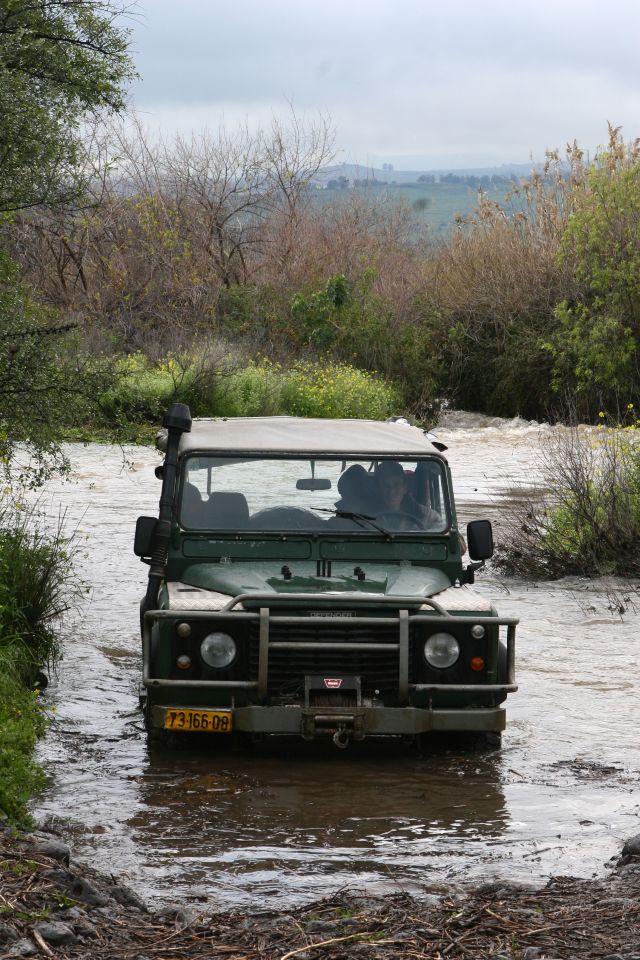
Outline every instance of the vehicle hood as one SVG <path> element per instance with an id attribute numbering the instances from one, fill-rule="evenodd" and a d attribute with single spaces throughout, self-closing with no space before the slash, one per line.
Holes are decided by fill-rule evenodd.
<path id="1" fill-rule="evenodd" d="M 281 563 L 259 562 L 255 563 L 199 563 L 188 566 L 182 573 L 181 582 L 190 586 L 230 596 L 255 592 L 279 594 L 312 593 L 356 593 L 372 595 L 430 597 L 451 586 L 451 581 L 440 569 L 429 567 L 413 567 L 407 564 L 389 564 L 361 563 L 366 578 L 360 581 L 354 573 L 354 564 L 332 564 L 332 576 L 317 576 L 315 563 L 292 563 L 291 578 L 285 579 Z"/>

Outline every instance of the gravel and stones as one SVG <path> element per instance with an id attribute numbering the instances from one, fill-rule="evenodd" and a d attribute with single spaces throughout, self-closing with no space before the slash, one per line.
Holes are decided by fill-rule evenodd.
<path id="1" fill-rule="evenodd" d="M 157 912 L 148 909 L 132 890 L 70 859 L 67 866 L 60 849 L 46 847 L 41 837 L 16 837 L 0 831 L 0 960 L 31 956 L 54 957 L 58 960 L 281 960 L 343 960 L 347 958 L 463 960 L 640 960 L 640 846 L 636 837 L 625 845 L 620 861 L 606 877 L 590 880 L 556 876 L 541 889 L 491 883 L 464 890 L 432 890 L 422 899 L 403 894 L 377 898 L 358 891 L 340 893 L 302 909 L 247 914 L 236 912 L 207 916 L 184 904 Z"/>

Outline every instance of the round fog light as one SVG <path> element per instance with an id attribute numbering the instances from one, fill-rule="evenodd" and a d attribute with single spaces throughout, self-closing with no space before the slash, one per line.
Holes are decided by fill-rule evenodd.
<path id="1" fill-rule="evenodd" d="M 236 644 L 232 637 L 222 632 L 213 632 L 205 637 L 201 644 L 200 651 L 203 661 L 209 666 L 215 669 L 223 669 L 229 666 L 234 660 L 236 656 L 237 650 Z"/>
<path id="2" fill-rule="evenodd" d="M 477 624 L 471 627 L 471 634 L 474 639 L 478 640 L 482 639 L 485 635 L 485 628 L 482 624 Z"/>
<path id="3" fill-rule="evenodd" d="M 427 640 L 424 647 L 424 655 L 426 660 L 429 665 L 437 669 L 446 669 L 454 665 L 459 656 L 460 652 L 459 644 L 455 637 L 445 632 L 442 632 L 431 635 Z"/>

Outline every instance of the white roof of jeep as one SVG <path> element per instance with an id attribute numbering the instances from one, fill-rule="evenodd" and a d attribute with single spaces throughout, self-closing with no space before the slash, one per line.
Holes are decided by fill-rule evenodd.
<path id="1" fill-rule="evenodd" d="M 312 419 L 283 416 L 275 417 L 194 419 L 191 432 L 182 434 L 179 450 L 181 456 L 193 452 L 210 452 L 218 454 L 242 452 L 264 454 L 289 454 L 398 456 L 436 456 L 444 459 L 423 430 L 404 421 L 387 422 L 353 419 Z"/>

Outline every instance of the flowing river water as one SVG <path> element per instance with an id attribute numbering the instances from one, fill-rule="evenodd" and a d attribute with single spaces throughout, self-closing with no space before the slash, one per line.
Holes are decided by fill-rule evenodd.
<path id="1" fill-rule="evenodd" d="M 640 645 L 640 612 L 633 606 L 634 585 L 572 579 L 543 584 L 500 578 L 489 570 L 477 578 L 476 590 L 494 599 L 501 615 L 520 617 L 516 643 L 518 692 L 507 699 L 507 727 L 501 751 L 483 754 L 453 749 L 422 757 L 412 750 L 317 751 L 306 745 L 289 752 L 206 752 L 201 748 L 172 753 L 148 751 L 137 704 L 140 667 L 138 608 L 147 570 L 131 552 L 136 516 L 157 513 L 159 486 L 152 470 L 159 460 L 154 450 L 89 445 L 70 446 L 73 482 L 49 484 L 43 501 L 51 518 L 63 510 L 81 538 L 79 569 L 91 595 L 64 627 L 64 660 L 44 697 L 56 712 L 39 754 L 49 773 L 47 789 L 34 808 L 38 819 L 70 840 L 76 857 L 131 884 L 151 902 L 198 903 L 206 910 L 294 906 L 348 887 L 374 893 L 421 892 L 455 884 L 493 879 L 543 883 L 551 875 L 590 876 L 601 873 L 624 839 L 640 830 L 637 681 Z M 447 444 L 461 521 L 490 516 L 498 541 L 504 503 L 535 479 L 539 452 L 553 435 L 550 427 L 452 414 L 437 434 Z M 628 598 L 623 616 L 608 599 L 613 591 Z"/>

